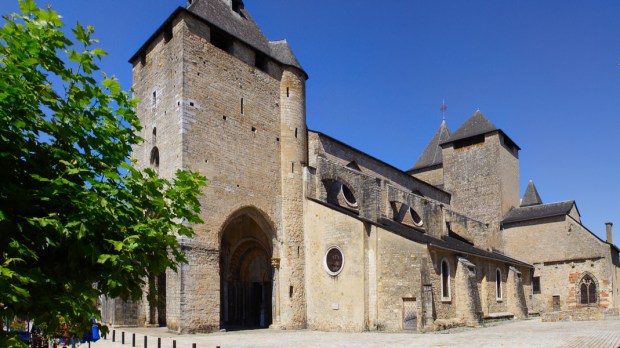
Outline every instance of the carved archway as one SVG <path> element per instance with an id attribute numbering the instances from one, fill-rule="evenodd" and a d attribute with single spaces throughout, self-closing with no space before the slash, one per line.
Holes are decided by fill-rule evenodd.
<path id="1" fill-rule="evenodd" d="M 233 214 L 232 218 L 228 220 L 221 233 L 220 266 L 221 326 L 227 329 L 263 327 L 268 327 L 272 321 L 272 304 L 273 270 L 271 266 L 271 261 L 273 250 L 270 231 L 265 231 L 266 221 L 255 221 L 260 218 L 260 213 L 246 209 L 241 213 Z"/>

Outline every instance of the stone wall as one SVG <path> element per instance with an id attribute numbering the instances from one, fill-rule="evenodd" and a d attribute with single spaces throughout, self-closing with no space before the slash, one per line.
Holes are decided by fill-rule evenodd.
<path id="1" fill-rule="evenodd" d="M 150 167 L 156 170 L 160 176 L 171 179 L 178 168 L 182 168 L 182 134 L 179 120 L 183 118 L 183 109 L 175 104 L 181 99 L 183 79 L 183 38 L 185 27 L 182 20 L 178 19 L 171 23 L 172 35 L 167 41 L 162 34 L 153 41 L 141 58 L 133 63 L 133 79 L 134 97 L 142 101 L 136 106 L 136 112 L 143 127 L 139 134 L 144 139 L 143 143 L 135 147 L 133 153 L 137 161 L 136 166 L 141 169 Z M 179 294 L 168 289 L 166 299 L 166 312 L 170 325 L 175 329 L 181 318 L 181 300 Z M 145 299 L 136 314 L 136 325 L 143 325 L 147 323 L 148 314 L 151 310 Z M 168 281 L 172 278 L 177 278 L 179 274 L 167 274 Z M 128 308 L 123 315 L 129 315 L 130 310 Z M 167 281 L 167 285 L 175 283 Z"/>
<path id="2" fill-rule="evenodd" d="M 443 187 L 444 183 L 444 178 L 443 167 L 442 165 L 438 165 L 429 168 L 412 173 L 412 176 L 420 180 L 428 183 L 435 186 Z"/>
<path id="3" fill-rule="evenodd" d="M 533 276 L 540 277 L 540 293 L 533 293 L 530 308 L 535 311 L 542 312 L 548 312 L 557 310 L 553 303 L 555 296 L 559 297 L 560 305 L 560 310 L 568 310 L 580 307 L 577 288 L 579 279 L 586 271 L 598 281 L 598 300 L 596 306 L 603 308 L 614 307 L 614 290 L 616 293 L 614 278 L 618 268 L 613 265 L 612 255 L 609 245 L 599 239 L 579 223 L 572 215 L 567 215 L 536 220 L 506 224 L 504 228 L 504 237 L 506 245 L 506 249 L 512 257 L 534 264 L 535 268 Z"/>
<path id="4" fill-rule="evenodd" d="M 361 331 L 366 329 L 367 310 L 366 291 L 365 244 L 366 236 L 363 222 L 344 214 L 332 210 L 318 203 L 307 201 L 306 206 L 306 268 L 308 276 L 306 282 L 307 321 L 309 329 L 333 331 Z M 326 271 L 325 258 L 329 248 L 334 246 L 339 248 L 344 256 L 344 262 L 342 270 L 338 275 L 331 275 Z"/>
<path id="5" fill-rule="evenodd" d="M 369 261 L 372 266 L 372 255 L 376 256 L 376 294 L 377 298 L 376 309 L 376 328 L 381 330 L 394 331 L 403 329 L 404 300 L 416 301 L 418 323 L 422 317 L 421 306 L 422 297 L 421 270 L 421 264 L 427 254 L 425 246 L 420 244 L 409 241 L 391 232 L 381 228 L 375 228 L 369 237 L 369 245 L 375 245 L 375 249 L 368 248 Z M 372 241 L 373 237 L 377 239 Z"/>

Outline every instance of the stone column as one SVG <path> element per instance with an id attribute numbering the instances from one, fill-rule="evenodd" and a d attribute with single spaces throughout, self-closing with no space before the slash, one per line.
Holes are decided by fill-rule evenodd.
<path id="1" fill-rule="evenodd" d="M 272 264 L 274 275 L 273 273 L 272 292 L 272 323 L 270 328 L 280 328 L 280 309 L 279 280 L 279 276 L 280 258 L 271 258 L 271 266 Z"/>

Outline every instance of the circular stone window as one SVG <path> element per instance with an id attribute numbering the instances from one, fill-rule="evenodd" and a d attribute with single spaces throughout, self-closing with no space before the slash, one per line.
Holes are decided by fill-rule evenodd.
<path id="1" fill-rule="evenodd" d="M 345 203 L 350 207 L 355 208 L 359 207 L 358 206 L 357 201 L 353 193 L 346 185 L 342 184 L 341 187 L 342 197 L 343 195 Z"/>
<path id="2" fill-rule="evenodd" d="M 344 264 L 344 256 L 340 248 L 334 246 L 329 248 L 325 256 L 325 266 L 327 273 L 333 276 L 337 275 L 342 271 Z"/>

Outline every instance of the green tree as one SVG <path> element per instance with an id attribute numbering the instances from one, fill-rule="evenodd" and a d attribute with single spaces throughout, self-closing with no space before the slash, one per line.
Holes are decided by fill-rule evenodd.
<path id="1" fill-rule="evenodd" d="M 136 170 L 130 160 L 132 148 L 143 140 L 136 135 L 141 126 L 133 110 L 138 102 L 121 89 L 119 82 L 98 72 L 97 62 L 106 54 L 92 37 L 94 29 L 76 24 L 71 40 L 63 33 L 61 17 L 50 8 L 40 8 L 31 0 L 20 0 L 20 13 L 4 16 L 4 25 L 0 30 L 0 305 L 0 317 L 27 317 L 51 332 L 62 329 L 59 319 L 75 324 L 76 333 L 82 332 L 88 325 L 90 316 L 100 317 L 94 301 L 101 295 L 126 299 L 140 297 L 149 273 L 156 274 L 185 261 L 177 237 L 194 235 L 190 225 L 200 222 L 198 197 L 207 180 L 198 174 L 179 170 L 173 180 L 162 179 L 152 170 Z M 6 346 L 7 338 L 0 329 L 0 346 Z"/>

